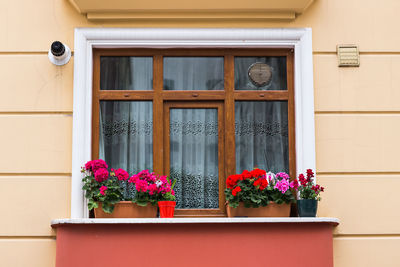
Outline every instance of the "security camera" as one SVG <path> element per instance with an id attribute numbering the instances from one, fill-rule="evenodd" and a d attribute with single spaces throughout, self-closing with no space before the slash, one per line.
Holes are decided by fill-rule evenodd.
<path id="1" fill-rule="evenodd" d="M 59 66 L 64 65 L 69 62 L 69 61 L 71 57 L 71 51 L 69 47 L 59 41 L 54 41 L 52 44 L 50 49 L 48 53 L 49 60 L 54 64 Z"/>

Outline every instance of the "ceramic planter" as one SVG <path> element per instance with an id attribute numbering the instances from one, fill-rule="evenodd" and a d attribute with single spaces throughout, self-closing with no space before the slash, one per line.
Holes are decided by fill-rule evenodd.
<path id="1" fill-rule="evenodd" d="M 300 199 L 302 200 L 297 200 L 297 206 L 299 217 L 316 217 L 317 207 L 318 202 L 317 200 L 309 199 Z"/>
<path id="2" fill-rule="evenodd" d="M 174 201 L 159 201 L 158 203 L 160 214 L 160 218 L 173 218 L 174 216 L 174 212 L 176 204 L 176 202 Z"/>
<path id="3" fill-rule="evenodd" d="M 136 205 L 130 201 L 121 201 L 115 205 L 114 211 L 110 214 L 106 213 L 102 210 L 102 205 L 103 204 L 99 203 L 99 207 L 94 209 L 95 218 L 155 218 L 157 214 L 157 207 L 150 204 L 144 207 Z"/>
<path id="4" fill-rule="evenodd" d="M 245 205 L 241 202 L 237 208 L 233 208 L 228 205 L 227 206 L 227 213 L 228 217 L 289 217 L 290 215 L 290 204 L 277 204 L 273 202 L 270 202 L 267 206 L 263 207 L 253 208 L 247 208 L 243 206 Z"/>

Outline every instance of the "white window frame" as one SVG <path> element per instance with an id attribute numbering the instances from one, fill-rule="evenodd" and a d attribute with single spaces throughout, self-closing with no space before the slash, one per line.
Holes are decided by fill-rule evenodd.
<path id="1" fill-rule="evenodd" d="M 315 140 L 313 70 L 312 43 L 312 32 L 310 28 L 282 29 L 273 28 L 263 29 L 246 28 L 222 29 L 205 29 L 139 28 L 75 28 L 74 55 L 73 124 L 71 210 L 71 218 L 88 218 L 88 213 L 82 187 L 82 176 L 80 169 L 91 157 L 92 94 L 93 60 L 93 48 L 105 48 L 140 47 L 152 48 L 163 47 L 189 48 L 210 47 L 238 47 L 242 48 L 267 47 L 275 48 L 284 47 L 290 47 L 294 49 L 294 72 L 295 106 L 296 156 L 296 172 L 300 173 L 309 168 L 315 169 Z"/>

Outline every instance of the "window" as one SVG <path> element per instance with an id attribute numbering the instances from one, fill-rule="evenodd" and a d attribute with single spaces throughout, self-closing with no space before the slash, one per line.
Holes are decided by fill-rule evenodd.
<path id="1" fill-rule="evenodd" d="M 138 49 L 94 49 L 93 54 L 92 156 L 103 158 L 114 168 L 125 168 L 132 174 L 144 169 L 149 169 L 161 174 L 169 175 L 178 181 L 176 187 L 178 216 L 224 216 L 225 212 L 223 192 L 227 175 L 258 167 L 275 172 L 286 171 L 293 177 L 296 172 L 294 93 L 294 57 L 292 49 L 242 49 L 238 48 L 176 49 Z"/>
<path id="2" fill-rule="evenodd" d="M 180 48 L 197 48 L 224 47 L 228 49 L 235 48 L 289 48 L 294 50 L 293 67 L 294 71 L 293 80 L 295 90 L 294 94 L 296 149 L 296 172 L 300 173 L 309 168 L 315 169 L 315 144 L 313 71 L 312 38 L 312 30 L 308 28 L 263 28 L 245 28 L 215 29 L 184 28 L 180 29 L 164 28 L 76 28 L 74 36 L 74 56 L 73 121 L 71 204 L 71 218 L 79 218 L 88 217 L 87 206 L 82 189 L 82 179 L 80 168 L 84 162 L 94 158 L 92 142 L 94 143 L 92 131 L 93 105 L 99 101 L 94 99 L 93 92 L 93 67 L 96 63 L 92 52 L 99 48 L 108 48 L 112 49 L 121 48 L 148 48 L 163 49 L 167 47 Z M 230 163 L 225 160 L 225 166 L 228 173 L 235 172 L 235 168 L 228 169 L 226 166 L 232 166 L 232 158 Z M 232 137 L 225 141 L 226 146 L 231 146 L 235 141 Z M 163 159 L 162 153 L 157 153 L 158 162 Z M 207 93 L 216 93 L 211 90 Z M 149 90 L 149 94 L 155 93 Z"/>

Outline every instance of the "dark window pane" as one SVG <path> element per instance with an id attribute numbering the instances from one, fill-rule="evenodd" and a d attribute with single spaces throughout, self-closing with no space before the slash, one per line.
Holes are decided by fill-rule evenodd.
<path id="1" fill-rule="evenodd" d="M 102 56 L 100 59 L 100 86 L 101 90 L 152 90 L 153 70 L 153 61 L 152 57 L 132 57 L 120 56 L 116 57 L 108 56 Z"/>
<path id="2" fill-rule="evenodd" d="M 224 57 L 164 57 L 164 90 L 224 90 Z"/>

